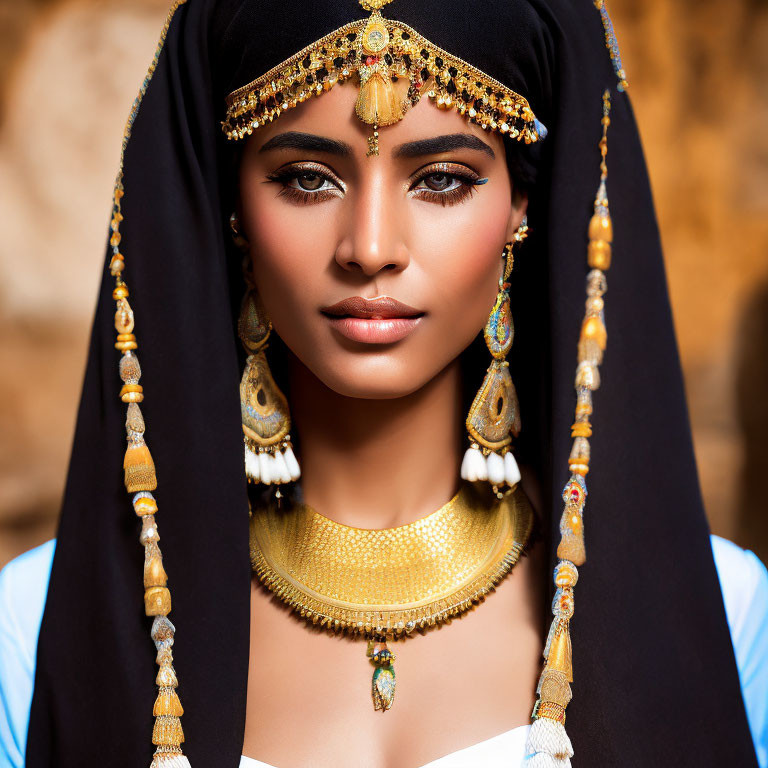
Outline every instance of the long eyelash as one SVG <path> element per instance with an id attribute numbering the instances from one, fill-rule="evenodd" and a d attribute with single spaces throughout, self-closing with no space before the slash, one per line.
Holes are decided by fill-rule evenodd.
<path id="1" fill-rule="evenodd" d="M 333 197 L 339 196 L 331 190 L 322 190 L 315 192 L 311 192 L 297 189 L 293 187 L 283 186 L 277 195 L 288 198 L 291 202 L 302 205 L 309 205 L 327 200 Z"/>
<path id="2" fill-rule="evenodd" d="M 469 172 L 461 173 L 460 166 L 450 163 L 440 162 L 423 167 L 412 182 L 414 186 L 435 173 L 441 173 L 462 182 L 462 186 L 443 192 L 438 192 L 424 188 L 413 189 L 415 196 L 422 200 L 439 203 L 444 206 L 457 204 L 469 199 L 476 191 L 476 185 L 485 183 L 488 179 L 482 179 L 477 174 Z"/>
<path id="3" fill-rule="evenodd" d="M 413 190 L 415 195 L 421 200 L 437 203 L 444 207 L 461 203 L 468 199 L 475 194 L 477 185 L 485 183 L 486 179 L 446 169 L 437 169 L 433 166 L 423 170 L 425 171 L 411 183 L 416 184 L 436 172 L 441 172 L 461 181 L 463 185 L 444 192 L 439 192 L 423 188 Z M 294 167 L 289 167 L 267 174 L 267 180 L 273 182 L 279 182 L 282 186 L 277 195 L 286 198 L 291 202 L 298 205 L 309 205 L 319 203 L 338 196 L 336 192 L 330 189 L 315 191 L 301 190 L 295 187 L 288 186 L 287 182 L 297 177 L 303 171 Z M 333 179 L 319 172 L 315 171 L 327 181 L 334 183 Z"/>
<path id="4" fill-rule="evenodd" d="M 463 186 L 444 192 L 436 192 L 432 190 L 421 189 L 415 190 L 419 199 L 438 203 L 444 206 L 457 204 L 465 201 L 475 194 L 476 190 L 475 184 L 470 181 Z"/>
<path id="5" fill-rule="evenodd" d="M 279 182 L 282 186 L 277 196 L 286 197 L 292 204 L 307 205 L 319 203 L 334 197 L 338 197 L 338 193 L 329 189 L 314 191 L 303 190 L 289 186 L 288 182 L 294 179 L 302 173 L 310 170 L 333 185 L 337 183 L 332 177 L 313 167 L 309 168 L 294 165 L 283 168 L 267 174 L 267 182 Z"/>

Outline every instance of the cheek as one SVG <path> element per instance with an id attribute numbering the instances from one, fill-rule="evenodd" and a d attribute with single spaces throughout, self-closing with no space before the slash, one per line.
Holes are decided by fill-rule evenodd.
<path id="1" fill-rule="evenodd" d="M 278 196 L 274 185 L 259 184 L 258 188 L 243 196 L 243 214 L 250 243 L 254 278 L 266 309 L 278 333 L 287 341 L 295 334 L 292 326 L 308 313 L 314 318 L 316 300 L 311 290 L 319 285 L 328 252 L 332 252 L 333 234 L 333 217 L 319 215 L 320 206 L 292 206 Z"/>
<path id="2" fill-rule="evenodd" d="M 477 195 L 465 203 L 445 210 L 451 212 L 443 225 L 426 228 L 417 226 L 418 238 L 423 241 L 416 245 L 417 251 L 429 255 L 424 261 L 425 268 L 430 271 L 435 301 L 431 302 L 437 320 L 441 320 L 440 325 L 450 324 L 456 343 L 460 346 L 467 346 L 484 324 L 492 307 L 497 291 L 502 268 L 502 255 L 511 203 L 508 195 L 500 191 L 494 194 Z"/>

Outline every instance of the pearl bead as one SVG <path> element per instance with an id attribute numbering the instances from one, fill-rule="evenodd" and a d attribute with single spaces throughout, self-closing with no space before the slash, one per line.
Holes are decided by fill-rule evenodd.
<path id="1" fill-rule="evenodd" d="M 494 485 L 499 485 L 503 483 L 505 479 L 505 464 L 503 458 L 498 454 L 492 451 L 486 458 L 487 471 L 488 481 Z"/>
<path id="2" fill-rule="evenodd" d="M 245 448 L 245 468 L 247 476 L 254 482 L 258 482 L 260 478 L 260 468 L 259 461 L 256 454 L 248 448 Z"/>
<path id="3" fill-rule="evenodd" d="M 521 476 L 519 468 L 514 456 L 510 450 L 504 456 L 505 478 L 506 482 L 511 486 L 513 486 L 520 482 Z"/>
<path id="4" fill-rule="evenodd" d="M 476 471 L 478 480 L 488 480 L 488 472 L 486 460 L 479 449 L 475 449 L 476 456 L 475 460 L 477 468 Z"/>
<path id="5" fill-rule="evenodd" d="M 290 482 L 291 478 L 285 459 L 282 453 L 278 449 L 273 456 L 275 476 L 276 475 L 275 479 L 281 482 Z"/>
<path id="6" fill-rule="evenodd" d="M 291 480 L 298 480 L 301 474 L 300 467 L 293 451 L 289 445 L 284 452 L 284 457 L 290 474 Z"/>
<path id="7" fill-rule="evenodd" d="M 265 484 L 270 484 L 273 478 L 270 457 L 267 453 L 261 451 L 258 455 L 260 481 Z"/>
<path id="8" fill-rule="evenodd" d="M 461 478 L 472 482 L 476 480 L 476 474 L 473 473 L 472 464 L 472 449 L 468 448 L 465 452 L 461 466 L 460 474 Z"/>

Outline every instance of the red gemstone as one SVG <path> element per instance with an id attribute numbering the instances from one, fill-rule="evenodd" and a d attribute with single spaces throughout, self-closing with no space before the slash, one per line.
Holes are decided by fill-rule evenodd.
<path id="1" fill-rule="evenodd" d="M 379 57 L 377 56 L 367 56 L 365 62 L 367 66 L 371 66 L 379 62 Z"/>

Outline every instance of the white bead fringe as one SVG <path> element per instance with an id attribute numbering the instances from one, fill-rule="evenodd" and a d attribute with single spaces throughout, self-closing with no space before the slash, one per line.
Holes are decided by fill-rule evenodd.
<path id="1" fill-rule="evenodd" d="M 272 453 L 266 451 L 254 452 L 247 444 L 244 449 L 244 459 L 246 476 L 253 482 L 267 484 L 287 483 L 293 481 L 298 480 L 301 474 L 299 464 L 289 444 L 283 451 L 276 450 Z"/>
<path id="2" fill-rule="evenodd" d="M 291 478 L 293 480 L 297 480 L 300 476 L 300 468 L 297 460 L 290 446 L 288 446 L 284 452 L 285 461 Z"/>
<path id="3" fill-rule="evenodd" d="M 504 455 L 505 475 L 505 481 L 511 486 L 516 484 L 521 481 L 521 476 L 519 468 L 514 456 L 510 450 Z"/>
<path id="4" fill-rule="evenodd" d="M 521 478 L 519 468 L 513 454 L 510 450 L 503 456 L 492 451 L 485 457 L 478 447 L 472 446 L 465 451 L 461 466 L 461 477 L 471 482 L 483 480 L 495 485 L 501 485 L 505 482 L 511 486 L 517 485 Z"/>
<path id="5" fill-rule="evenodd" d="M 184 754 L 172 753 L 159 753 L 154 755 L 150 768 L 191 768 L 190 762 Z"/>
<path id="6" fill-rule="evenodd" d="M 547 718 L 540 717 L 533 722 L 529 731 L 526 746 L 526 754 L 530 756 L 528 760 L 530 765 L 537 765 L 541 768 L 549 766 L 563 766 L 562 760 L 566 760 L 574 755 L 571 742 L 563 725 Z M 556 761 L 552 762 L 530 763 L 531 759 L 541 754 Z"/>

